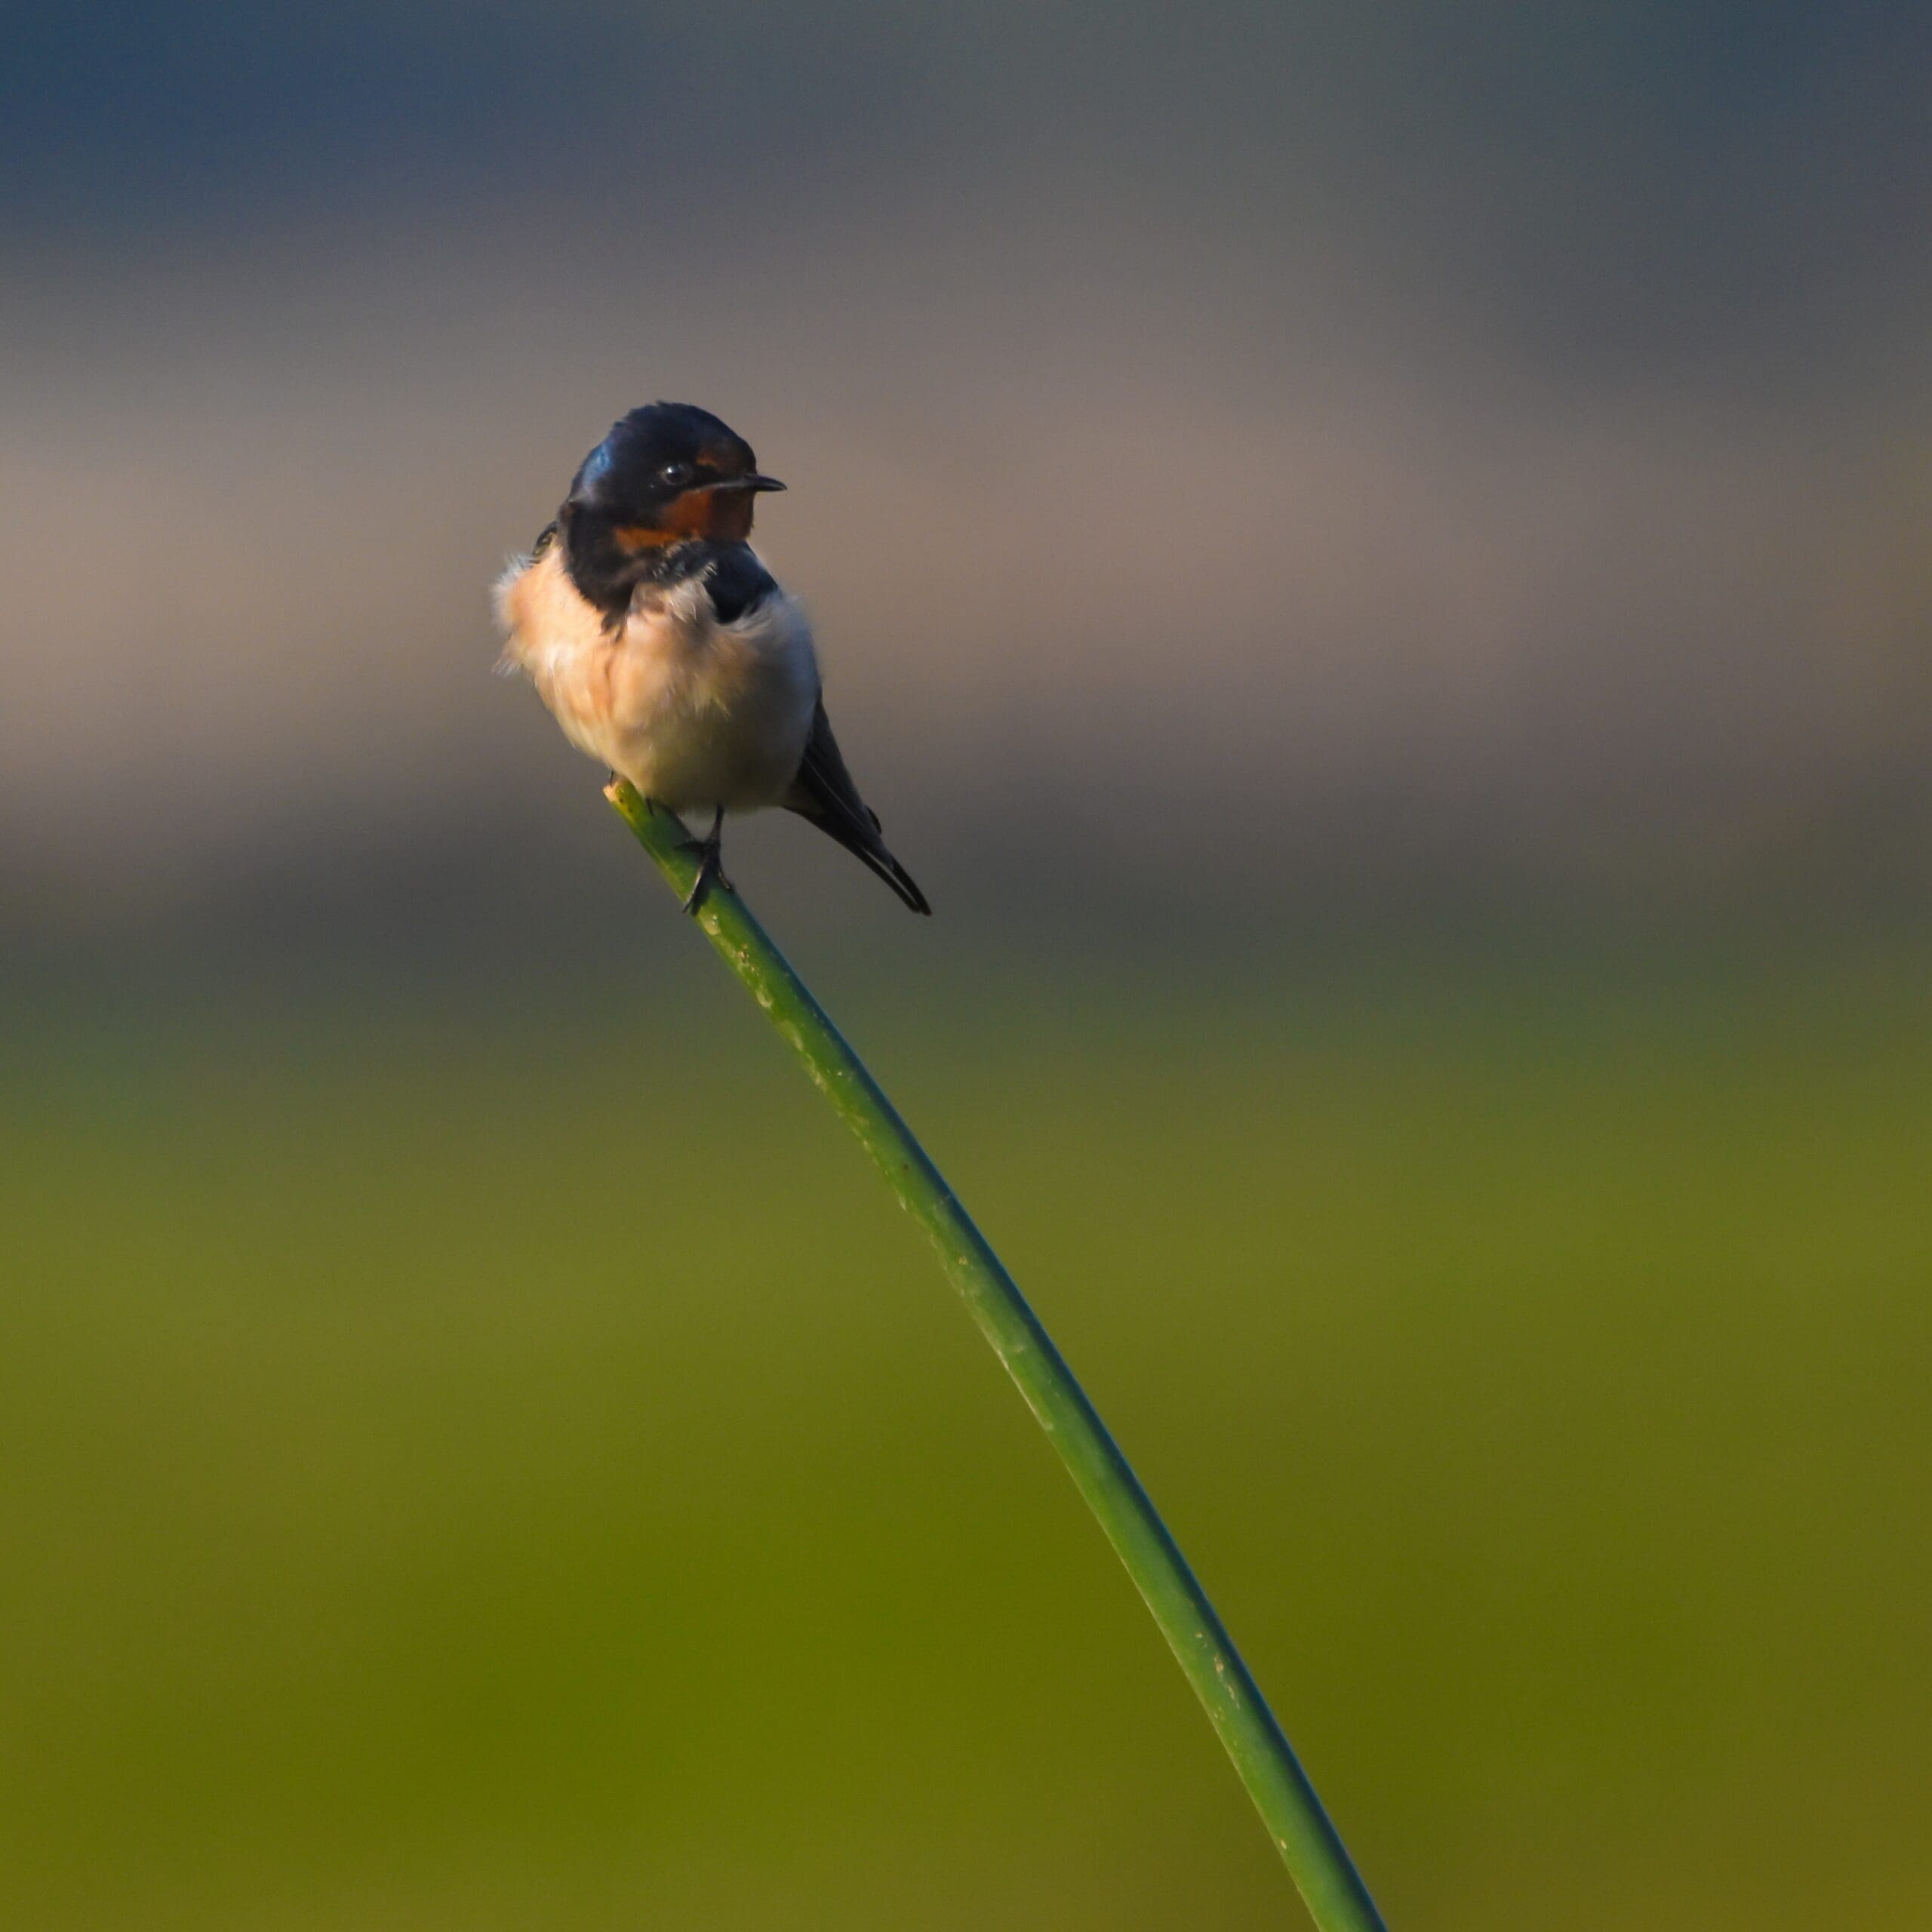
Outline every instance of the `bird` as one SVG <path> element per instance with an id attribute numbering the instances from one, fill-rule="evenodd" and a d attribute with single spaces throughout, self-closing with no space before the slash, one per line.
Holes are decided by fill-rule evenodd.
<path id="1" fill-rule="evenodd" d="M 570 742 L 631 783 L 654 808 L 712 814 L 709 832 L 685 844 L 700 863 L 684 907 L 695 916 L 713 886 L 731 889 L 721 869 L 724 816 L 779 807 L 803 817 L 857 857 L 917 914 L 931 914 L 925 894 L 883 841 L 879 820 L 859 794 L 829 722 L 811 629 L 801 606 L 776 582 L 749 543 L 755 497 L 786 486 L 758 469 L 752 446 L 715 415 L 691 405 L 660 401 L 629 411 L 580 464 L 560 508 L 526 554 L 514 557 L 495 586 L 494 607 L 506 639 L 500 668 L 527 675 Z"/>

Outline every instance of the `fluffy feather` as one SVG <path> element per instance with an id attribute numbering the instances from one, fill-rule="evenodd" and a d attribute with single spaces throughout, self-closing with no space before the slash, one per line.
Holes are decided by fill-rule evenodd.
<path id="1" fill-rule="evenodd" d="M 780 591 L 762 598 L 730 623 L 720 622 L 702 577 L 638 587 L 623 623 L 613 630 L 578 591 L 564 564 L 561 545 L 552 543 L 533 559 L 517 559 L 497 586 L 495 602 L 506 637 L 504 660 L 525 671 L 571 743 L 674 811 L 717 807 L 737 813 L 783 803 L 804 754 L 820 691 L 810 628 L 798 605 Z"/>

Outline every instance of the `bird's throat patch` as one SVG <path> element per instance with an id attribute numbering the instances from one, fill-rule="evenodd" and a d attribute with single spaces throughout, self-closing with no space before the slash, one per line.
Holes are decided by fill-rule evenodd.
<path id="1" fill-rule="evenodd" d="M 670 502 L 658 525 L 618 525 L 613 528 L 613 537 L 622 549 L 632 554 L 682 541 L 697 540 L 726 543 L 742 541 L 749 537 L 752 525 L 753 500 L 749 491 L 700 488 L 685 491 Z"/>

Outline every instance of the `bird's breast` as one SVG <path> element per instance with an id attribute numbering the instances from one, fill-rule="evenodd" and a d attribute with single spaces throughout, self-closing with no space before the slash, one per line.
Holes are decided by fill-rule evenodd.
<path id="1" fill-rule="evenodd" d="M 729 624 L 720 624 L 701 580 L 641 587 L 624 624 L 614 632 L 577 591 L 555 546 L 532 562 L 513 569 L 497 587 L 498 609 L 507 635 L 505 661 L 525 669 L 571 742 L 631 780 L 645 795 L 675 809 L 721 804 L 739 811 L 780 802 L 795 774 L 810 728 L 819 682 L 809 628 L 797 603 L 777 592 Z"/>

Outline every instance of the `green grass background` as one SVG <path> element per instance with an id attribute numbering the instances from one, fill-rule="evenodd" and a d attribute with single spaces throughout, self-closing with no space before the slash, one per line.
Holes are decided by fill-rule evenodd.
<path id="1" fill-rule="evenodd" d="M 1149 1927 L 1294 1924 L 1287 1881 L 1157 1635 L 1026 1414 L 863 1159 L 693 940 L 691 965 L 446 1000 L 137 992 L 11 1008 L 0 1163 L 6 1279 L 0 1331 L 0 1917 L 36 1928 Z M 820 987 L 1027 1287 L 1195 1561 L 1398 1927 L 1922 1927 L 1931 1910 L 1932 1602 L 1932 1003 L 1922 948 L 1797 962 L 1609 973 L 1398 956 L 1268 984 L 1224 967 L 1025 985 L 992 969 L 914 995 L 837 972 Z"/>

